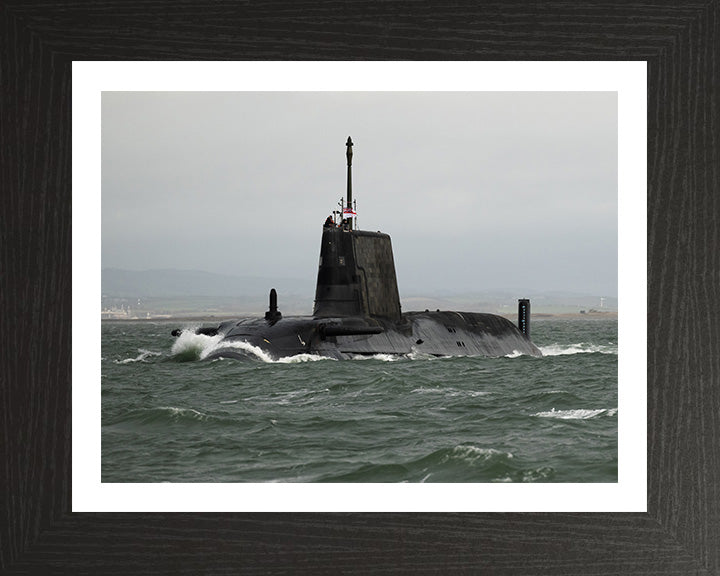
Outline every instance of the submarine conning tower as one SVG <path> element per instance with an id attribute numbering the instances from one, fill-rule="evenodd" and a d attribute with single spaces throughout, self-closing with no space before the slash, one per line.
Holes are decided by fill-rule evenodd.
<path id="1" fill-rule="evenodd" d="M 347 173 L 347 203 L 343 208 L 339 222 L 329 218 L 323 228 L 313 316 L 318 318 L 359 316 L 399 321 L 401 317 L 401 308 L 390 236 L 383 233 L 358 230 L 353 224 L 355 212 L 352 196 L 352 141 L 349 136 L 346 143 Z"/>

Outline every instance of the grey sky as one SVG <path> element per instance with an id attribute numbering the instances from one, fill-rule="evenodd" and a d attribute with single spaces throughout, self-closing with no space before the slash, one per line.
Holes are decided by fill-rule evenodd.
<path id="1" fill-rule="evenodd" d="M 346 182 L 345 141 L 350 134 L 354 143 L 353 194 L 357 202 L 359 228 L 387 232 L 392 238 L 400 292 L 514 290 L 523 293 L 558 290 L 617 296 L 617 98 L 614 92 L 483 93 L 399 92 L 168 93 L 104 92 L 102 102 L 102 266 L 141 270 L 156 268 L 195 269 L 236 275 L 297 277 L 314 286 L 322 224 L 344 194 Z"/>

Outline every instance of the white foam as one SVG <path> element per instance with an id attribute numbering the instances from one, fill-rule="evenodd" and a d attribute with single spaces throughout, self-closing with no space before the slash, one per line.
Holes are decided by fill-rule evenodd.
<path id="1" fill-rule="evenodd" d="M 574 344 L 553 344 L 539 347 L 544 356 L 570 355 L 584 353 L 593 353 L 612 354 L 617 355 L 618 352 L 617 345 L 607 344 L 609 345 L 603 345 L 584 343 Z"/>
<path id="2" fill-rule="evenodd" d="M 232 341 L 228 342 L 224 342 L 202 352 L 200 359 L 204 359 L 213 351 L 220 348 L 235 348 L 251 354 L 255 356 L 262 361 L 267 363 L 271 363 L 275 360 L 265 351 L 261 347 L 255 346 L 245 341 Z"/>
<path id="3" fill-rule="evenodd" d="M 617 412 L 617 408 L 613 409 L 600 409 L 590 410 L 586 409 L 566 410 L 555 410 L 554 407 L 551 411 L 539 412 L 532 416 L 540 417 L 575 420 L 580 419 L 590 419 L 601 415 L 614 416 Z"/>
<path id="4" fill-rule="evenodd" d="M 185 346 L 194 347 L 199 350 L 199 359 L 205 359 L 212 353 L 218 350 L 232 348 L 249 354 L 266 363 L 297 363 L 318 361 L 332 359 L 327 357 L 314 354 L 303 353 L 291 356 L 275 359 L 260 347 L 251 344 L 242 340 L 223 340 L 222 333 L 215 336 L 196 335 L 193 331 L 187 338 Z M 173 347 L 173 351 L 175 354 L 175 346 L 180 345 L 180 341 L 186 333 L 185 330 Z M 184 348 L 178 347 L 178 351 L 183 351 Z"/>
<path id="5" fill-rule="evenodd" d="M 485 396 L 490 394 L 490 392 L 485 391 L 467 390 L 449 389 L 446 394 L 449 397 L 459 397 L 463 396 L 474 397 L 478 397 Z"/>
<path id="6" fill-rule="evenodd" d="M 411 347 L 411 352 L 404 356 L 412 360 L 433 360 L 438 357 L 433 355 L 425 352 L 418 351 L 415 347 Z"/>
<path id="7" fill-rule="evenodd" d="M 418 351 L 413 347 L 409 353 L 403 354 L 379 353 L 370 355 L 366 354 L 355 354 L 351 356 L 351 360 L 377 360 L 387 362 L 392 362 L 405 359 L 414 360 L 434 360 L 438 358 L 438 356 Z"/>
<path id="8" fill-rule="evenodd" d="M 496 456 L 504 456 L 509 459 L 513 459 L 513 454 L 509 452 L 505 452 L 492 448 L 483 448 L 471 445 L 460 445 L 454 447 L 451 453 L 443 458 L 443 462 L 446 462 L 450 459 L 459 459 L 467 461 L 471 464 L 479 460 L 482 461 L 486 461 Z"/>
<path id="9" fill-rule="evenodd" d="M 195 352 L 201 358 L 207 355 L 207 351 L 213 348 L 222 340 L 223 336 L 221 335 L 210 336 L 202 334 L 196 334 L 194 328 L 185 328 L 177 338 L 171 348 L 172 355 L 176 355 L 189 352 Z"/>
<path id="10" fill-rule="evenodd" d="M 161 353 L 147 350 L 143 349 L 138 349 L 139 355 L 134 358 L 128 358 L 120 361 L 116 360 L 115 361 L 116 364 L 126 364 L 131 363 L 140 362 L 144 361 L 147 357 L 154 356 L 160 356 Z"/>
<path id="11" fill-rule="evenodd" d="M 326 360 L 335 360 L 335 359 L 324 356 L 313 354 L 302 353 L 297 355 L 286 357 L 279 358 L 276 362 L 279 363 L 293 363 L 312 362 Z"/>
<path id="12" fill-rule="evenodd" d="M 162 410 L 170 412 L 170 415 L 174 417 L 190 416 L 191 417 L 200 420 L 204 420 L 210 417 L 206 414 L 190 408 L 183 408 L 168 406 L 164 407 L 159 407 L 159 410 Z"/>
<path id="13" fill-rule="evenodd" d="M 358 354 L 351 357 L 352 360 L 377 360 L 387 362 L 391 362 L 399 360 L 404 357 L 399 355 L 379 353 L 379 354 L 368 355 Z"/>

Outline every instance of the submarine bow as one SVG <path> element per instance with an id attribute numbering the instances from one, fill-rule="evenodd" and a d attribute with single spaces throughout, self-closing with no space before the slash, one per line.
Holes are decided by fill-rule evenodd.
<path id="1" fill-rule="evenodd" d="M 332 213 L 323 224 L 314 304 L 312 316 L 283 317 L 278 308 L 277 292 L 271 289 L 268 310 L 263 318 L 249 318 L 226 321 L 216 327 L 198 328 L 197 333 L 222 336 L 220 343 L 206 358 L 245 357 L 249 346 L 257 347 L 275 359 L 306 353 L 341 359 L 359 355 L 420 353 L 438 356 L 472 355 L 494 357 L 518 354 L 541 356 L 541 351 L 530 341 L 530 302 L 526 298 L 518 301 L 518 325 L 501 316 L 487 313 L 447 311 L 402 312 L 397 282 L 391 239 L 388 234 L 357 229 L 356 204 L 352 197 L 352 141 L 349 136 L 346 145 L 347 171 L 346 201 L 340 200 L 340 209 Z"/>

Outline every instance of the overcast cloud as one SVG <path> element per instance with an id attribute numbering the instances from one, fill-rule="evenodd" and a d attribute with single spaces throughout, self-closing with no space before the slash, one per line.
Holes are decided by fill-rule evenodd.
<path id="1" fill-rule="evenodd" d="M 558 290 L 608 296 L 617 296 L 617 101 L 615 92 L 533 93 L 317 93 L 154 93 L 104 92 L 102 103 L 102 266 L 139 270 L 158 268 L 194 269 L 235 275 L 295 277 L 314 287 L 322 225 L 346 190 L 345 140 L 353 137 L 353 195 L 357 202 L 359 228 L 387 232 L 392 238 L 400 292 L 405 295 L 442 290 L 458 291 L 513 290 L 522 293 Z"/>

